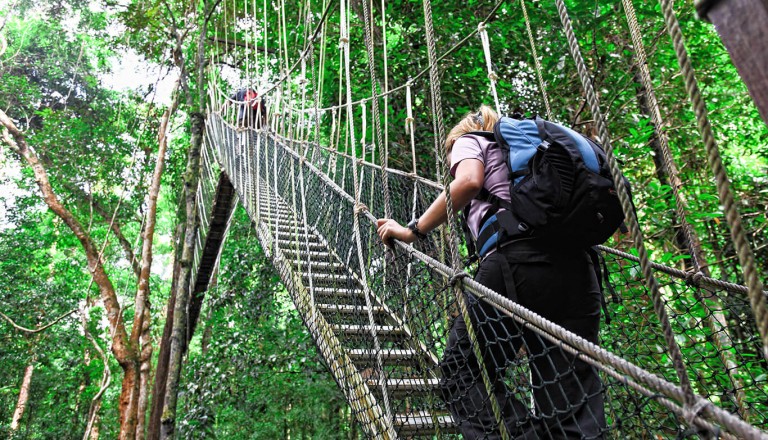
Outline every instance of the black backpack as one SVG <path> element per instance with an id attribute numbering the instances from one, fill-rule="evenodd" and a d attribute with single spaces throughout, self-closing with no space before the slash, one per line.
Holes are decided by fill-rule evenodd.
<path id="1" fill-rule="evenodd" d="M 587 248 L 604 242 L 623 224 L 624 214 L 615 189 L 604 151 L 600 145 L 588 138 L 566 127 L 540 118 L 530 119 L 517 119 L 502 117 L 494 126 L 494 132 L 471 132 L 494 141 L 503 151 L 510 174 L 510 200 L 504 200 L 490 193 L 484 187 L 476 198 L 490 202 L 492 207 L 481 221 L 476 247 L 480 257 L 499 245 L 515 239 L 533 237 L 547 243 L 566 248 Z M 464 211 L 465 219 L 469 217 L 469 205 Z M 622 176 L 625 185 L 629 191 L 629 182 Z"/>

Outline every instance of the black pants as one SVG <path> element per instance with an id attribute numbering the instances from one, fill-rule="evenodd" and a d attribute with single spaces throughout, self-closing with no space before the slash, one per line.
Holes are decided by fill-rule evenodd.
<path id="1" fill-rule="evenodd" d="M 588 439 L 601 438 L 606 425 L 603 404 L 602 384 L 596 370 L 532 331 L 524 329 L 512 319 L 491 306 L 467 293 L 469 313 L 479 344 L 486 370 L 505 425 L 513 439 Z M 582 251 L 564 253 L 557 250 L 545 251 L 528 244 L 515 244 L 490 255 L 480 264 L 475 280 L 551 321 L 592 342 L 597 342 L 600 316 L 600 292 L 589 255 Z M 465 439 L 497 439 L 501 436 L 476 356 L 470 343 L 465 320 L 460 315 L 453 323 L 444 355 L 440 365 L 442 371 L 441 390 L 443 396 Z M 503 380 L 511 364 L 520 365 L 526 359 L 517 359 L 521 348 L 525 348 L 531 381 L 521 387 L 507 387 Z M 532 390 L 535 409 L 531 410 L 521 399 L 528 388 Z M 528 377 L 506 378 L 513 383 L 528 382 Z"/>

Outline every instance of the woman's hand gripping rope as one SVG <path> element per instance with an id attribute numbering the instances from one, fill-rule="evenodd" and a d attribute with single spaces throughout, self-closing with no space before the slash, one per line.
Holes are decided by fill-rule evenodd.
<path id="1" fill-rule="evenodd" d="M 389 247 L 393 247 L 394 243 L 391 239 L 396 239 L 409 244 L 417 240 L 417 238 L 413 231 L 401 225 L 396 221 L 392 219 L 377 219 L 377 232 L 382 241 Z"/>

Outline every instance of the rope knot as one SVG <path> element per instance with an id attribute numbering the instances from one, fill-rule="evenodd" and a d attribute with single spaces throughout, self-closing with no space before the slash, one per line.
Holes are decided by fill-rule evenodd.
<path id="1" fill-rule="evenodd" d="M 697 287 L 700 285 L 701 280 L 704 276 L 704 274 L 700 271 L 696 271 L 698 272 L 688 272 L 686 275 L 685 280 L 687 284 L 692 286 Z"/>
<path id="2" fill-rule="evenodd" d="M 703 409 L 713 404 L 705 399 L 701 399 L 693 405 L 685 405 L 683 409 L 683 415 L 684 419 L 688 424 L 690 426 L 694 426 L 693 421 L 699 414 Z"/>
<path id="3" fill-rule="evenodd" d="M 491 71 L 488 75 L 489 79 L 493 82 L 497 82 L 499 78 L 497 74 L 495 72 Z"/>
<path id="4" fill-rule="evenodd" d="M 354 209 L 354 213 L 357 214 L 368 211 L 368 207 L 364 204 L 359 202 L 355 204 Z"/>
<path id="5" fill-rule="evenodd" d="M 349 39 L 348 37 L 341 37 L 339 40 L 339 42 L 341 45 L 348 44 L 350 40 Z"/>
<path id="6" fill-rule="evenodd" d="M 481 33 L 486 31 L 487 27 L 485 22 L 480 22 L 478 25 L 477 30 L 478 28 L 478 32 L 482 32 Z"/>
<path id="7" fill-rule="evenodd" d="M 469 276 L 466 272 L 462 271 L 456 271 L 449 279 L 449 283 L 451 286 L 455 286 L 459 281 Z"/>

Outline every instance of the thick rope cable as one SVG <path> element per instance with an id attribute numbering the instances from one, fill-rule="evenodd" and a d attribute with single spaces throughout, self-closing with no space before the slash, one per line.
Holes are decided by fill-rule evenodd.
<path id="1" fill-rule="evenodd" d="M 593 117 L 596 122 L 602 143 L 605 148 L 608 163 L 617 192 L 627 220 L 634 244 L 640 258 L 640 264 L 646 286 L 651 293 L 653 300 L 653 306 L 661 325 L 664 339 L 668 346 L 671 359 L 682 388 L 686 394 L 686 406 L 693 405 L 693 392 L 680 348 L 676 342 L 659 284 L 653 274 L 648 253 L 644 243 L 643 235 L 633 209 L 630 197 L 621 178 L 621 171 L 616 160 L 606 124 L 599 106 L 599 102 L 588 73 L 565 5 L 563 0 L 556 0 L 556 5 L 568 42 L 568 46 L 577 68 Z"/>
<path id="2" fill-rule="evenodd" d="M 663 129 L 664 123 L 659 108 L 647 63 L 647 59 L 634 7 L 631 0 L 622 0 L 634 47 L 633 53 L 636 59 L 636 68 L 638 69 L 651 112 L 651 118 L 662 153 L 664 163 L 671 180 L 670 184 L 674 197 L 677 216 L 690 251 L 694 272 L 701 270 L 703 262 L 699 261 L 700 255 L 694 250 L 698 249 L 698 241 L 687 218 L 685 209 L 688 205 L 681 191 L 682 183 L 668 143 L 668 139 Z"/>
<path id="3" fill-rule="evenodd" d="M 344 65 L 346 88 L 348 140 L 350 139 L 353 161 L 350 165 L 352 169 L 355 206 L 353 210 L 353 233 L 360 267 L 365 267 L 365 259 L 363 255 L 363 251 L 359 218 L 361 213 L 360 190 L 358 182 L 353 114 L 352 99 L 352 88 L 350 62 L 350 50 L 349 31 L 346 6 L 348 0 L 340 0 L 340 11 L 341 19 L 340 38 L 344 53 Z M 368 285 L 366 271 L 360 270 L 369 324 L 373 340 L 377 366 L 380 372 L 385 372 L 381 348 L 377 332 L 377 328 L 373 314 L 372 301 L 372 293 Z M 386 438 L 397 438 L 392 425 L 393 418 L 390 406 L 390 401 L 385 380 L 380 380 L 384 413 L 387 419 L 380 422 L 385 432 L 380 434 Z"/>
<path id="4" fill-rule="evenodd" d="M 422 0 L 423 5 L 428 55 L 430 65 L 429 70 L 431 101 L 433 116 L 433 124 L 436 128 L 434 141 L 436 158 L 438 169 L 438 175 L 442 178 L 443 182 L 448 221 L 449 239 L 449 246 L 451 258 L 451 266 L 456 273 L 463 273 L 458 248 L 458 234 L 457 221 L 450 192 L 450 183 L 448 170 L 443 159 L 444 155 L 441 151 L 441 146 L 445 139 L 445 131 L 442 110 L 442 103 L 436 51 L 436 41 L 432 19 L 431 0 Z M 498 401 L 486 367 L 474 326 L 469 313 L 467 302 L 462 289 L 462 283 L 459 278 L 458 282 L 452 283 L 454 292 L 466 326 L 473 352 L 480 367 L 483 382 L 501 435 L 504 440 L 511 438 L 504 421 Z"/>
<path id="5" fill-rule="evenodd" d="M 520 0 L 522 10 L 526 26 L 527 35 L 528 35 L 531 52 L 534 62 L 537 79 L 544 104 L 547 118 L 552 121 L 553 117 L 550 105 L 546 85 L 543 79 L 541 63 L 538 57 L 536 46 L 533 35 L 532 28 L 525 3 L 525 0 Z"/>
<path id="6" fill-rule="evenodd" d="M 686 211 L 687 203 L 680 190 L 682 186 L 678 171 L 668 144 L 668 138 L 662 128 L 663 124 L 661 114 L 648 67 L 646 54 L 634 6 L 631 0 L 622 0 L 634 47 L 633 53 L 650 109 L 652 122 L 670 180 L 670 184 L 674 197 L 677 217 L 688 247 L 694 273 L 702 272 L 709 273 L 700 251 L 699 240 L 686 217 Z M 746 399 L 743 388 L 743 382 L 737 377 L 738 369 L 731 353 L 724 348 L 733 345 L 727 327 L 726 319 L 721 310 L 720 299 L 715 295 L 710 295 L 710 299 L 716 302 L 717 307 L 713 309 L 705 300 L 702 305 L 708 310 L 707 323 L 715 335 L 713 339 L 716 346 L 721 360 L 726 367 L 729 377 L 733 384 L 735 402 L 742 415 L 747 416 L 749 412 L 745 403 Z"/>
<path id="7" fill-rule="evenodd" d="M 651 265 L 653 269 L 666 274 L 683 280 L 690 285 L 698 287 L 706 286 L 726 290 L 733 293 L 737 293 L 746 294 L 748 291 L 748 287 L 705 276 L 700 273 L 691 273 L 672 267 L 652 262 Z M 640 259 L 634 255 L 602 245 L 598 247 L 601 251 L 615 255 L 623 259 L 639 263 Z M 768 291 L 763 291 L 763 295 L 768 296 Z"/>
<path id="8" fill-rule="evenodd" d="M 491 58 L 490 42 L 487 30 L 487 24 L 481 21 L 478 25 L 478 32 L 480 37 L 486 64 L 487 74 L 495 106 L 495 109 L 498 114 L 501 114 L 496 84 L 499 78 L 493 68 L 493 64 Z"/>
<path id="9" fill-rule="evenodd" d="M 748 240 L 730 186 L 730 182 L 724 165 L 722 161 L 712 128 L 708 117 L 708 113 L 700 91 L 692 64 L 686 50 L 683 36 L 673 8 L 673 2 L 669 0 L 660 0 L 666 26 L 674 45 L 676 55 L 682 71 L 686 88 L 696 116 L 697 125 L 707 152 L 707 159 L 715 178 L 719 199 L 723 206 L 730 229 L 731 237 L 743 271 L 745 283 L 748 288 L 748 295 L 750 303 L 762 341 L 764 358 L 768 361 L 768 307 L 766 303 L 766 298 L 763 294 L 763 285 L 756 267 L 755 259 Z"/>
<path id="10" fill-rule="evenodd" d="M 388 53 L 387 38 L 387 28 L 385 0 L 381 0 L 382 53 L 383 61 L 383 78 L 384 80 L 382 93 L 384 106 L 384 131 L 383 146 L 384 150 L 383 154 L 388 158 L 389 146 L 389 128 L 388 124 L 389 120 L 389 97 L 388 93 L 389 89 Z M 387 167 L 382 162 L 382 166 Z"/>
<path id="11" fill-rule="evenodd" d="M 380 87 L 378 79 L 376 75 L 375 61 L 371 31 L 373 23 L 369 6 L 368 0 L 361 0 L 365 24 L 363 26 L 365 30 L 364 35 L 369 72 L 371 83 L 371 96 L 378 96 L 378 91 Z M 380 163 L 385 169 L 388 165 L 388 149 L 384 142 L 379 104 L 379 98 L 371 100 L 372 105 L 373 121 L 375 137 L 375 145 L 379 146 L 381 158 Z M 383 186 L 384 204 L 384 214 L 386 218 L 390 218 L 392 213 L 388 177 L 387 172 L 381 172 Z"/>

